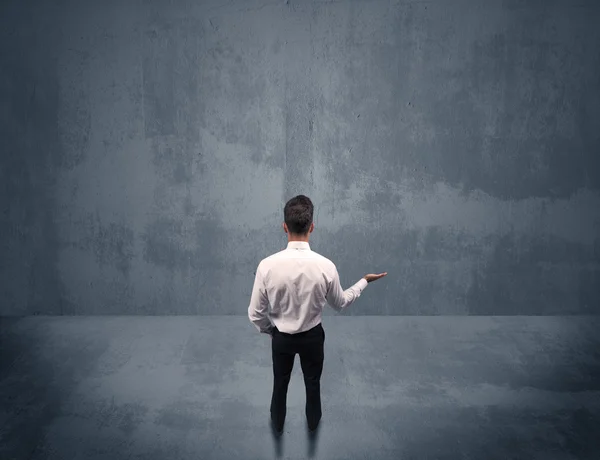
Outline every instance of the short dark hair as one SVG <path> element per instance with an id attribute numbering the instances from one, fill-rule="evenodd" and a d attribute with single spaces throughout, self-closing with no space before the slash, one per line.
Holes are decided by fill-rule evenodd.
<path id="1" fill-rule="evenodd" d="M 313 213 L 314 207 L 312 201 L 306 195 L 297 195 L 287 202 L 284 208 L 284 219 L 290 233 L 297 235 L 304 235 L 308 234 L 311 224 L 313 221 Z"/>

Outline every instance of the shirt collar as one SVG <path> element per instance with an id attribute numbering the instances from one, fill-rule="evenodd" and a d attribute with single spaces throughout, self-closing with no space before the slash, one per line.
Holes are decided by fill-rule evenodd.
<path id="1" fill-rule="evenodd" d="M 288 241 L 287 249 L 306 249 L 310 250 L 310 247 L 308 242 L 298 241 L 290 241 L 289 243 Z"/>

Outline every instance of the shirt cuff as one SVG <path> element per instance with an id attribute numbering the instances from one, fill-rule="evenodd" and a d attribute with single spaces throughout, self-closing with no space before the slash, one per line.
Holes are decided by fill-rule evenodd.
<path id="1" fill-rule="evenodd" d="M 367 287 L 368 283 L 366 279 L 362 278 L 356 283 L 356 285 L 361 291 L 365 289 Z"/>

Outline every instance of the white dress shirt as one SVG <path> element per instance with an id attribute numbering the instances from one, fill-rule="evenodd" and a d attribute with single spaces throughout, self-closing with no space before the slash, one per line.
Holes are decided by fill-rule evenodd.
<path id="1" fill-rule="evenodd" d="M 340 312 L 354 302 L 368 284 L 364 277 L 346 290 L 342 290 L 338 272 L 334 263 L 325 257 L 311 250 L 308 242 L 290 241 L 285 249 L 261 260 L 257 269 L 248 312 L 248 316 L 259 332 L 271 334 L 275 325 L 279 331 L 292 334 L 307 331 L 320 323 L 323 309 L 327 303 L 336 311 Z"/>

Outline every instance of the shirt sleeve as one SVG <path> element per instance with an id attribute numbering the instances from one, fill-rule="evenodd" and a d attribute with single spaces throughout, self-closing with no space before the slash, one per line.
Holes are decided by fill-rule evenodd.
<path id="1" fill-rule="evenodd" d="M 354 302 L 361 294 L 366 287 L 368 283 L 366 279 L 362 278 L 352 286 L 344 291 L 341 286 L 339 275 L 336 267 L 334 267 L 334 275 L 330 283 L 326 296 L 327 303 L 336 311 L 340 312 Z"/>
<path id="2" fill-rule="evenodd" d="M 268 316 L 268 309 L 269 305 L 261 264 L 257 268 L 249 306 L 248 309 L 248 316 L 251 321 L 259 332 L 263 333 L 270 334 L 274 328 Z"/>

